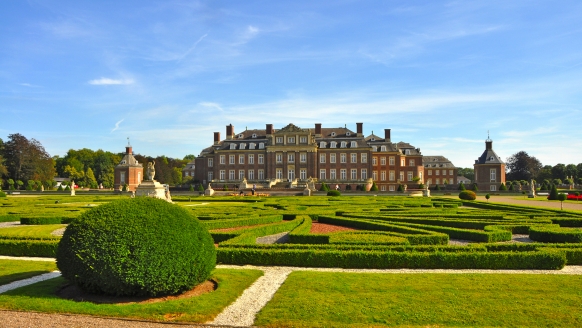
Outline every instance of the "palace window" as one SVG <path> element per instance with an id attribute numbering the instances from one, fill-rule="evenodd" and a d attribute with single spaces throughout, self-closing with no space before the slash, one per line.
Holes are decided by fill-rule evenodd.
<path id="1" fill-rule="evenodd" d="M 351 153 L 351 163 L 357 163 L 357 154 L 355 153 Z"/>
<path id="2" fill-rule="evenodd" d="M 361 153 L 361 163 L 367 163 L 367 153 Z"/>
<path id="3" fill-rule="evenodd" d="M 235 178 L 235 170 L 229 170 L 229 180 L 234 180 Z"/>
<path id="4" fill-rule="evenodd" d="M 308 161 L 306 160 L 307 154 L 305 153 L 300 153 L 300 161 L 301 163 L 305 163 Z"/>
<path id="5" fill-rule="evenodd" d="M 262 143 L 259 143 L 259 149 L 264 149 L 264 145 L 266 144 Z"/>
<path id="6" fill-rule="evenodd" d="M 264 164 L 264 155 L 262 154 L 258 154 L 258 164 Z"/>
<path id="7" fill-rule="evenodd" d="M 250 143 L 249 145 L 249 149 L 253 149 L 251 150 L 255 149 L 256 145 L 255 143 Z"/>
<path id="8" fill-rule="evenodd" d="M 248 170 L 248 179 L 250 180 L 254 180 L 254 170 Z"/>
<path id="9" fill-rule="evenodd" d="M 254 164 L 254 154 L 249 154 L 248 157 L 248 163 L 250 164 Z"/>
<path id="10" fill-rule="evenodd" d="M 353 180 L 357 180 L 357 169 L 351 169 L 351 179 Z"/>
<path id="11" fill-rule="evenodd" d="M 225 164 L 225 155 L 220 155 L 219 159 L 219 163 L 221 164 Z"/>
<path id="12" fill-rule="evenodd" d="M 242 154 L 240 155 L 239 156 L 239 164 L 244 164 L 245 160 L 245 156 L 246 155 Z"/>
<path id="13" fill-rule="evenodd" d="M 265 179 L 264 175 L 264 171 L 263 169 L 259 169 L 258 172 L 258 178 L 259 180 L 263 180 Z"/>
<path id="14" fill-rule="evenodd" d="M 295 154 L 293 153 L 288 153 L 288 163 L 294 163 Z"/>
<path id="15" fill-rule="evenodd" d="M 226 176 L 225 174 L 225 170 L 220 170 L 219 174 L 220 172 L 219 179 L 221 180 L 225 180 Z"/>
<path id="16" fill-rule="evenodd" d="M 356 148 L 357 146 L 357 142 L 356 141 L 352 141 L 351 144 L 350 148 L 351 147 L 352 148 Z"/>
<path id="17" fill-rule="evenodd" d="M 325 180 L 326 178 L 326 170 L 324 169 L 320 169 L 320 175 L 319 179 L 321 180 Z"/>
<path id="18" fill-rule="evenodd" d="M 229 164 L 235 164 L 235 155 L 229 155 Z"/>
<path id="19" fill-rule="evenodd" d="M 347 170 L 345 169 L 340 169 L 340 179 L 342 180 L 346 180 L 347 178 Z"/>
<path id="20" fill-rule="evenodd" d="M 320 154 L 320 163 L 326 163 L 326 155 L 324 154 Z"/>
<path id="21" fill-rule="evenodd" d="M 213 167 L 213 158 L 209 158 L 208 161 L 208 167 Z"/>
<path id="22" fill-rule="evenodd" d="M 276 163 L 278 164 L 282 164 L 283 160 L 281 159 L 283 158 L 282 153 L 276 153 Z"/>
<path id="23" fill-rule="evenodd" d="M 345 158 L 347 158 L 347 154 L 345 153 L 341 153 L 340 156 L 340 163 L 346 163 L 347 159 Z"/>
<path id="24" fill-rule="evenodd" d="M 336 174 L 336 169 L 330 169 L 330 179 L 334 180 L 337 179 Z"/>
<path id="25" fill-rule="evenodd" d="M 330 163 L 336 163 L 336 155 L 335 153 L 331 153 L 330 156 Z"/>

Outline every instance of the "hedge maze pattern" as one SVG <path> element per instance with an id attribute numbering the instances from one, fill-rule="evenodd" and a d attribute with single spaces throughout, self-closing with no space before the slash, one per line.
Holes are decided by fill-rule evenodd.
<path id="1" fill-rule="evenodd" d="M 567 265 L 582 265 L 582 213 L 445 198 L 379 197 L 287 197 L 279 198 L 195 197 L 177 196 L 172 199 L 180 206 L 184 206 L 208 228 L 217 246 L 217 262 L 224 264 L 238 264 L 357 268 L 424 268 L 501 269 L 560 269 Z M 65 223 L 89 207 L 112 199 L 104 197 L 74 204 L 57 203 L 46 198 L 25 206 L 12 199 L 4 199 L 0 208 L 0 221 L 20 220 L 24 224 L 44 224 Z M 4 255 L 29 256 L 53 256 L 59 238 L 38 236 L 16 238 L 6 233 L 7 229 L 0 229 L 0 252 Z M 310 233 L 313 222 L 353 228 L 357 230 L 318 234 Z M 289 232 L 286 244 L 256 244 L 257 237 Z M 511 241 L 514 234 L 527 235 L 533 242 L 523 243 Z M 463 240 L 472 242 L 465 246 L 451 245 L 450 240 Z"/>

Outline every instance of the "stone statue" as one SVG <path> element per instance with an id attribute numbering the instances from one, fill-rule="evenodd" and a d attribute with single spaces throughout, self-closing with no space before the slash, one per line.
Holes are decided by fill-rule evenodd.
<path id="1" fill-rule="evenodd" d="M 533 179 L 531 179 L 530 182 L 530 190 L 528 196 L 528 198 L 535 198 L 535 183 Z"/>
<path id="2" fill-rule="evenodd" d="M 147 170 L 146 172 L 148 179 L 149 180 L 153 181 L 154 180 L 155 172 L 155 162 L 151 161 L 153 162 L 148 162 Z"/>

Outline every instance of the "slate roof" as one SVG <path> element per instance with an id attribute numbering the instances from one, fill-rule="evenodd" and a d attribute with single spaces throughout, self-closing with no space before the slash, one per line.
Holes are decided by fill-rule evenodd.
<path id="1" fill-rule="evenodd" d="M 435 168 L 442 167 L 453 168 L 455 167 L 453 163 L 445 157 L 443 156 L 423 156 L 423 166 L 429 168 Z"/>
<path id="2" fill-rule="evenodd" d="M 486 148 L 482 155 L 476 160 L 475 159 L 475 164 L 505 164 L 501 159 L 493 150 L 492 145 L 492 141 L 487 139 L 486 144 Z"/>

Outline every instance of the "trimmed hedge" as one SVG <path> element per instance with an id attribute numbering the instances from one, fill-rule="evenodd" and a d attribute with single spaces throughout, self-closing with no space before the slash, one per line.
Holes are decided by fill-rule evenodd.
<path id="1" fill-rule="evenodd" d="M 375 232 L 370 232 L 360 231 L 358 232 L 347 232 L 331 234 L 329 237 L 329 244 L 363 244 L 386 245 L 409 245 L 408 238 L 395 236 L 389 233 Z"/>
<path id="2" fill-rule="evenodd" d="M 132 199 L 121 199 L 92 209 L 84 213 L 67 227 L 57 249 L 57 266 L 64 277 L 88 292 L 118 295 L 133 295 L 154 296 L 176 294 L 190 289 L 194 286 L 208 279 L 216 263 L 216 250 L 212 239 L 206 228 L 185 209 L 156 198 L 139 197 Z"/>
<path id="3" fill-rule="evenodd" d="M 5 239 L 0 239 L 0 255 L 11 256 L 41 257 L 47 257 L 51 258 L 56 256 L 56 252 L 59 241 L 58 239 L 40 240 Z"/>
<path id="4" fill-rule="evenodd" d="M 20 223 L 24 225 L 39 225 L 60 224 L 68 224 L 72 222 L 74 218 L 54 217 L 21 217 L 20 219 Z"/>
<path id="5" fill-rule="evenodd" d="M 209 230 L 229 228 L 243 226 L 249 226 L 254 225 L 274 223 L 279 222 L 283 220 L 283 215 L 273 215 L 275 216 L 256 217 L 252 218 L 236 219 L 225 219 L 215 220 L 201 221 L 201 224 Z"/>
<path id="6" fill-rule="evenodd" d="M 289 221 L 283 221 L 282 223 L 274 224 L 266 226 L 251 228 L 244 229 L 242 233 L 238 236 L 220 243 L 221 246 L 236 244 L 255 244 L 258 237 L 266 236 L 268 235 L 275 234 L 287 231 L 291 231 L 301 224 L 305 218 L 296 218 L 295 220 Z"/>
<path id="7" fill-rule="evenodd" d="M 535 269 L 554 270 L 563 268 L 566 263 L 566 256 L 563 252 L 546 250 L 530 252 L 497 252 L 493 253 L 480 251 L 452 253 L 448 252 L 435 252 L 431 253 L 421 252 L 360 251 L 353 251 L 301 249 L 288 249 L 284 250 L 262 249 L 228 248 L 219 248 L 217 254 L 218 263 L 241 265 L 245 264 L 260 265 L 319 267 L 360 268 L 391 269 L 405 268 L 420 269 Z"/>
<path id="8" fill-rule="evenodd" d="M 468 190 L 464 190 L 459 193 L 459 198 L 465 200 L 474 200 L 476 199 L 476 195 L 475 192 Z"/>
<path id="9" fill-rule="evenodd" d="M 540 242 L 559 243 L 582 243 L 582 229 L 570 228 L 563 228 L 548 226 L 533 226 L 530 228 L 529 235 L 530 239 Z"/>

